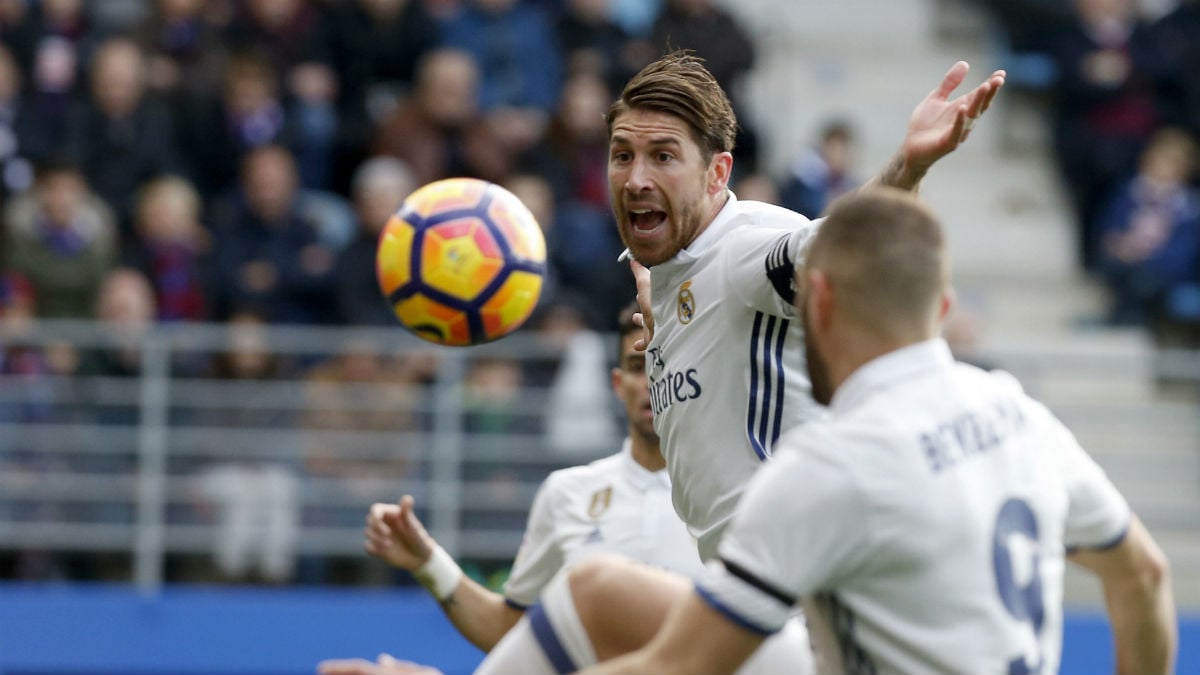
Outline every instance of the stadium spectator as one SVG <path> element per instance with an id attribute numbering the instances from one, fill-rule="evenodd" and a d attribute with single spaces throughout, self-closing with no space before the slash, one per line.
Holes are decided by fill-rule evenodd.
<path id="1" fill-rule="evenodd" d="M 425 389 L 410 374 L 403 361 L 386 352 L 382 345 L 365 338 L 349 338 L 343 342 L 339 353 L 315 365 L 305 376 L 306 415 L 301 423 L 305 429 L 304 468 L 308 475 L 331 480 L 330 488 L 343 496 L 327 508 L 321 507 L 321 524 L 358 524 L 361 520 L 361 504 L 390 498 L 394 493 L 395 485 L 409 474 L 410 460 L 418 456 L 420 448 L 404 442 L 404 432 L 415 431 L 419 422 L 419 413 L 424 407 Z"/>
<path id="2" fill-rule="evenodd" d="M 215 277 L 215 316 L 220 319 L 228 316 L 234 308 L 247 306 L 259 308 L 271 322 L 294 323 L 328 323 L 334 315 L 333 274 L 336 252 L 321 240 L 320 223 L 302 210 L 295 159 L 284 147 L 269 145 L 251 151 L 242 163 L 241 188 L 216 207 L 213 212 Z"/>
<path id="3" fill-rule="evenodd" d="M 514 159 L 512 150 L 504 145 L 479 112 L 479 68 L 471 54 L 456 49 L 440 48 L 425 55 L 419 64 L 415 93 L 381 122 L 373 143 L 375 153 L 390 155 L 403 160 L 413 169 L 418 185 L 451 176 L 471 176 L 495 182 L 501 181 L 511 173 Z"/>
<path id="4" fill-rule="evenodd" d="M 445 44 L 471 54 L 480 66 L 479 103 L 486 113 L 502 110 L 518 111 L 540 133 L 542 124 L 557 101 L 562 78 L 561 54 L 550 16 L 539 6 L 517 0 L 465 0 L 459 12 L 441 22 L 442 33 Z"/>
<path id="5" fill-rule="evenodd" d="M 325 13 L 307 0 L 247 0 L 236 5 L 240 9 L 227 29 L 227 36 L 234 50 L 259 50 L 270 60 L 283 85 L 284 101 L 293 132 L 291 148 L 296 157 L 301 184 L 307 188 L 324 190 L 331 186 L 334 161 L 337 153 L 341 119 L 337 105 L 340 84 L 339 75 L 333 68 L 328 43 Z"/>
<path id="6" fill-rule="evenodd" d="M 1197 164 L 1197 147 L 1195 139 L 1181 129 L 1166 129 L 1156 133 L 1142 155 L 1135 175 L 1120 185 L 1108 201 L 1095 228 L 1100 240 L 1098 272 L 1109 288 L 1111 303 L 1107 322 L 1116 325 L 1144 325 L 1153 320 L 1165 319 L 1163 302 L 1174 287 L 1196 279 L 1200 258 L 1200 193 L 1187 182 Z"/>
<path id="7" fill-rule="evenodd" d="M 570 76 L 582 72 L 592 73 L 601 78 L 610 89 L 616 90 L 645 64 L 653 59 L 653 49 L 648 40 L 631 38 L 624 29 L 610 17 L 611 0 L 566 0 L 556 26 L 557 37 L 563 55 L 565 72 Z"/>
<path id="8" fill-rule="evenodd" d="M 135 217 L 136 240 L 125 247 L 123 258 L 146 274 L 155 289 L 158 319 L 162 321 L 200 321 L 208 318 L 208 299 L 209 269 L 212 243 L 210 232 L 200 224 L 201 206 L 199 194 L 189 182 L 179 177 L 169 176 L 155 179 L 143 185 L 136 200 Z"/>
<path id="9" fill-rule="evenodd" d="M 395 213 L 403 201 L 417 186 L 412 172 L 403 161 L 392 157 L 375 157 L 362 164 L 356 172 L 352 184 L 357 222 L 356 238 L 339 254 L 335 273 L 337 288 L 338 316 L 340 321 L 353 325 L 395 326 L 397 320 L 391 308 L 381 294 L 376 275 L 376 253 L 380 235 L 389 218 Z"/>
<path id="10" fill-rule="evenodd" d="M 291 147 L 295 135 L 290 125 L 279 90 L 276 72 L 266 58 L 254 51 L 235 53 L 226 64 L 221 89 L 191 106 L 180 126 L 183 130 L 181 145 L 191 165 L 192 174 L 206 202 L 219 195 L 235 184 L 239 165 L 250 150 L 272 143 Z"/>
<path id="11" fill-rule="evenodd" d="M 608 151 L 607 142 L 607 129 L 604 118 L 612 96 L 603 79 L 596 73 L 584 70 L 572 74 L 565 83 L 555 112 L 549 123 L 544 141 L 524 158 L 523 164 L 533 167 L 552 183 L 556 201 L 560 203 L 571 201 L 603 210 L 608 208 L 606 172 Z"/>
<path id="12" fill-rule="evenodd" d="M 1063 177 L 1079 229 L 1079 260 L 1088 271 L 1095 267 L 1099 241 L 1095 228 L 1104 196 L 1112 190 L 1115 182 L 1135 165 L 1139 151 L 1163 118 L 1157 107 L 1157 82 L 1162 76 L 1149 32 L 1136 14 L 1133 0 L 1075 0 L 1077 19 L 1071 30 L 1057 40 L 1054 53 L 1059 73 L 1054 125 L 1054 145 L 1058 166 Z"/>
<path id="13" fill-rule="evenodd" d="M 82 0 L 48 0 L 40 3 L 19 3 L 21 8 L 14 10 L 15 14 L 0 24 L 0 42 L 10 49 L 23 75 L 24 94 L 33 124 L 22 140 L 31 158 L 38 164 L 62 153 L 56 144 L 66 133 L 68 120 L 83 68 L 94 40 L 87 18 L 82 10 Z"/>
<path id="14" fill-rule="evenodd" d="M 113 38 L 100 44 L 91 63 L 90 97 L 74 110 L 70 119 L 65 151 L 78 163 L 92 187 L 114 210 L 124 241 L 128 241 L 132 228 L 133 203 L 138 185 L 160 174 L 179 171 L 174 132 L 169 110 L 158 101 L 145 96 L 145 58 L 135 42 L 124 38 Z"/>
<path id="15" fill-rule="evenodd" d="M 167 99 L 177 111 L 219 89 L 229 51 L 227 43 L 223 40 L 218 26 L 206 15 L 206 0 L 155 0 L 148 14 L 131 32 L 147 57 L 147 86 L 152 92 Z"/>
<path id="16" fill-rule="evenodd" d="M 1159 105 L 1168 124 L 1186 127 L 1196 136 L 1200 138 L 1200 70 L 1194 66 L 1200 62 L 1200 0 L 1180 0 L 1174 10 L 1163 17 L 1152 26 L 1154 42 L 1157 46 L 1168 74 L 1168 80 L 1165 87 L 1160 88 Z"/>
<path id="17" fill-rule="evenodd" d="M 240 311 L 229 318 L 228 348 L 213 358 L 211 375 L 229 383 L 226 405 L 207 410 L 199 421 L 213 430 L 209 452 L 218 459 L 199 466 L 182 468 L 191 475 L 191 499 L 200 521 L 212 523 L 216 528 L 211 555 L 222 581 L 263 581 L 279 584 L 291 580 L 296 567 L 296 549 L 300 535 L 301 505 L 294 458 L 299 454 L 298 436 L 284 432 L 274 437 L 267 453 L 256 452 L 250 457 L 237 456 L 238 438 L 228 433 L 243 429 L 285 429 L 294 422 L 292 409 L 279 405 L 270 388 L 253 386 L 289 376 L 289 365 L 269 350 L 264 319 L 252 311 Z"/>
<path id="18" fill-rule="evenodd" d="M 376 122 L 412 92 L 421 58 L 440 44 L 439 27 L 421 0 L 350 0 L 333 6 L 330 18 L 330 53 L 341 82 L 339 96 L 344 114 L 363 116 Z"/>
<path id="19" fill-rule="evenodd" d="M 86 179 L 74 165 L 67 162 L 52 162 L 40 167 L 33 191 L 10 199 L 5 208 L 6 240 L 2 251 L 4 267 L 27 278 L 33 286 L 37 299 L 38 316 L 46 318 L 86 318 L 91 316 L 98 286 L 116 258 L 118 242 L 112 212 L 102 200 L 90 191 Z"/>
<path id="20" fill-rule="evenodd" d="M 855 189 L 863 182 L 855 173 L 855 160 L 856 140 L 853 128 L 848 122 L 840 119 L 832 119 L 823 126 L 817 146 L 809 149 L 793 162 L 780 190 L 780 205 L 812 218 L 818 218 L 830 203 L 839 196 Z"/>
<path id="21" fill-rule="evenodd" d="M 48 140 L 34 138 L 37 130 L 22 92 L 22 75 L 9 49 L 0 43 L 0 199 L 7 198 L 10 194 L 23 192 L 31 186 L 33 181 L 33 165 L 29 158 L 39 145 L 45 148 Z"/>

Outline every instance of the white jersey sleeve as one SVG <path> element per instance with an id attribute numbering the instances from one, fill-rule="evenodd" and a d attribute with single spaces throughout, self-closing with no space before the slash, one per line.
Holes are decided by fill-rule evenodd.
<path id="1" fill-rule="evenodd" d="M 556 501 L 559 497 L 553 472 L 538 490 L 529 514 L 525 533 L 509 577 L 504 586 L 504 596 L 508 604 L 523 609 L 532 605 L 548 582 L 564 566 L 563 551 L 557 541 L 556 524 L 559 520 L 555 515 Z"/>
<path id="2" fill-rule="evenodd" d="M 803 254 L 816 231 L 816 224 L 803 216 L 781 208 L 752 202 L 742 202 L 749 207 L 747 211 L 761 226 L 747 228 L 737 237 L 727 238 L 721 245 L 726 248 L 725 261 L 732 286 L 749 306 L 772 315 L 790 317 L 795 315 L 794 304 L 795 294 L 794 275 L 796 266 L 802 261 Z"/>
<path id="3" fill-rule="evenodd" d="M 1059 474 L 1063 480 L 1068 502 L 1063 534 L 1064 543 L 1067 549 L 1107 549 L 1123 541 L 1131 519 L 1130 507 L 1099 465 L 1087 454 L 1070 431 L 1056 419 L 1052 419 L 1050 426 L 1059 437 L 1055 445 L 1059 452 L 1058 457 L 1060 464 Z M 1045 414 L 1052 416 L 1047 409 Z"/>
<path id="4" fill-rule="evenodd" d="M 799 597 L 834 586 L 843 575 L 850 575 L 870 554 L 869 503 L 837 457 L 836 448 L 821 452 L 818 431 L 807 427 L 792 434 L 789 442 L 796 443 L 800 433 L 806 437 L 803 445 L 777 455 L 755 475 L 719 548 L 719 560 L 710 562 L 704 576 L 697 585 L 697 592 L 721 612 L 741 625 L 761 633 L 772 633 L 784 625 Z"/>

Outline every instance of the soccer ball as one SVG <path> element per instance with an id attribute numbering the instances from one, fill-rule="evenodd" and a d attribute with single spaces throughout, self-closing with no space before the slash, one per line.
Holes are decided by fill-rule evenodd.
<path id="1" fill-rule="evenodd" d="M 540 296 L 545 270 L 546 246 L 542 231 L 530 211 L 508 190 L 490 182 L 467 178 L 453 178 L 430 183 L 410 194 L 382 231 L 376 257 L 377 278 L 383 295 L 403 325 L 419 337 L 438 344 L 456 346 L 480 344 L 501 338 L 519 327 L 531 314 Z"/>

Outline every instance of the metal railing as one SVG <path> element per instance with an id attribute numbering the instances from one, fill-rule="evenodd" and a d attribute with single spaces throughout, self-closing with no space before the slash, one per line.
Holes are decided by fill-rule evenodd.
<path id="1" fill-rule="evenodd" d="M 164 582 L 166 555 L 210 552 L 243 569 L 250 551 L 273 545 L 277 576 L 288 577 L 294 556 L 361 556 L 363 517 L 369 504 L 413 493 L 428 528 L 446 548 L 466 558 L 504 560 L 514 555 L 535 490 L 548 471 L 604 455 L 618 447 L 616 403 L 601 410 L 572 410 L 551 403 L 558 395 L 561 346 L 525 333 L 471 349 L 436 348 L 397 330 L 217 325 L 150 325 L 132 328 L 84 322 L 0 323 L 0 547 L 0 553 L 28 550 L 129 554 L 135 583 L 150 591 Z M 564 448 L 546 431 L 548 415 L 608 415 L 614 434 Z M 215 371 L 211 364 L 240 358 L 248 364 Z M 596 363 L 600 383 L 605 364 Z"/>
<path id="2" fill-rule="evenodd" d="M 274 574 L 286 579 L 297 556 L 361 556 L 362 520 L 368 504 L 412 493 L 427 527 L 448 550 L 467 559 L 502 561 L 514 555 L 534 493 L 548 471 L 611 453 L 620 441 L 618 408 L 605 386 L 604 363 L 596 363 L 602 411 L 563 402 L 562 345 L 525 332 L 488 345 L 467 349 L 436 348 L 400 330 L 194 324 L 126 327 L 86 322 L 0 323 L 0 556 L 39 551 L 127 555 L 132 580 L 150 592 L 166 581 L 168 556 L 210 554 L 235 569 L 244 568 L 250 550 L 262 566 L 274 550 Z M 1131 382 L 1165 377 L 1200 383 L 1200 356 L 1193 352 L 1057 349 L 1035 344 L 988 351 L 978 357 L 1014 372 L 1036 397 L 1064 377 L 1081 374 Z M 1078 433 L 1148 423 L 1125 412 L 1121 403 L 1058 401 Z M 568 445 L 548 429 L 551 415 L 608 416 L 613 433 Z M 1195 440 L 1196 421 L 1164 415 L 1152 422 L 1155 432 Z M 600 336 L 609 358 L 616 340 Z"/>

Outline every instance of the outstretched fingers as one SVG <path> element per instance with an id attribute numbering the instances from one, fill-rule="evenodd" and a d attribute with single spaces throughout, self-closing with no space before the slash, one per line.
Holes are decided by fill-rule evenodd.
<path id="1" fill-rule="evenodd" d="M 969 64 L 964 61 L 958 61 L 949 69 L 940 84 L 930 93 L 930 97 L 939 99 L 944 101 L 949 99 L 954 90 L 958 88 L 965 79 L 969 71 Z"/>
<path id="2" fill-rule="evenodd" d="M 959 100 L 966 103 L 969 116 L 975 118 L 981 116 L 989 107 L 1005 81 L 1006 74 L 1001 70 L 994 73 L 986 80 L 970 92 L 962 96 Z"/>

